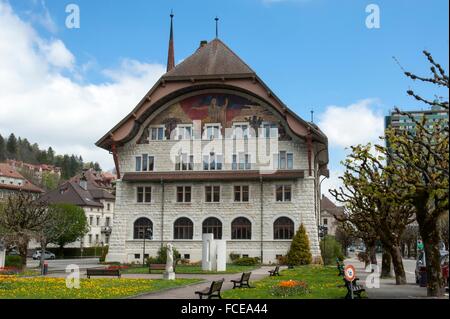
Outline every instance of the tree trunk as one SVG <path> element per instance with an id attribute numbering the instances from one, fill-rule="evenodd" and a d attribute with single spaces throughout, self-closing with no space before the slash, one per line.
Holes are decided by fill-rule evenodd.
<path id="1" fill-rule="evenodd" d="M 368 256 L 371 264 L 377 265 L 376 248 L 375 242 L 374 244 L 370 244 L 370 245 L 367 249 Z"/>
<path id="2" fill-rule="evenodd" d="M 420 232 L 423 240 L 424 246 L 426 267 L 427 279 L 427 296 L 434 297 L 438 297 L 443 296 L 444 291 L 443 286 L 443 282 L 440 261 L 440 252 L 439 247 L 440 237 L 438 232 L 437 227 L 433 227 L 433 223 L 428 222 L 420 225 Z"/>
<path id="3" fill-rule="evenodd" d="M 388 249 L 383 248 L 382 259 L 382 265 L 381 274 L 381 278 L 390 278 L 391 276 L 391 265 L 392 261 L 391 254 L 386 250 Z"/>
<path id="4" fill-rule="evenodd" d="M 21 257 L 22 267 L 22 269 L 26 268 L 26 263 L 28 251 L 28 246 L 29 240 L 25 235 L 20 237 L 19 239 L 17 247 L 18 246 L 19 253 Z"/>
<path id="5" fill-rule="evenodd" d="M 395 274 L 396 284 L 397 285 L 403 285 L 407 283 L 406 280 L 406 276 L 403 264 L 402 257 L 399 245 L 393 245 L 390 250 L 390 253 L 392 257 L 392 260 Z"/>

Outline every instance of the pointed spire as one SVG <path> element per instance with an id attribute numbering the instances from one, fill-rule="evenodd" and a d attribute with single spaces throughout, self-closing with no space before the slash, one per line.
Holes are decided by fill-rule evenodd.
<path id="1" fill-rule="evenodd" d="M 216 15 L 215 21 L 216 23 L 216 40 L 218 38 L 218 34 L 219 32 L 218 27 L 218 23 L 219 19 Z"/>
<path id="2" fill-rule="evenodd" d="M 174 46 L 173 27 L 173 19 L 174 15 L 172 10 L 171 12 L 170 17 L 171 18 L 170 31 L 170 35 L 168 52 L 167 69 L 167 73 L 175 67 Z"/>

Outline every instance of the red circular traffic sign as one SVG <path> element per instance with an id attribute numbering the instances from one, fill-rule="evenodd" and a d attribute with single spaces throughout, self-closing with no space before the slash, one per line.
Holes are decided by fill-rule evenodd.
<path id="1" fill-rule="evenodd" d="M 346 279 L 351 282 L 355 279 L 356 275 L 356 273 L 355 269 L 353 265 L 346 265 L 344 269 L 344 274 Z"/>

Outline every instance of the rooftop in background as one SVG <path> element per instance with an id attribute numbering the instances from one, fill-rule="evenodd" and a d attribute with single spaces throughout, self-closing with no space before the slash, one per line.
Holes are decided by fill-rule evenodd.
<path id="1" fill-rule="evenodd" d="M 327 196 L 323 195 L 322 196 L 320 205 L 321 211 L 326 211 L 334 215 L 334 214 L 338 214 L 339 215 L 343 214 L 344 209 L 342 206 L 338 206 L 333 203 Z"/>
<path id="2" fill-rule="evenodd" d="M 40 188 L 34 185 L 27 180 L 12 166 L 6 163 L 0 163 L 0 189 L 5 189 L 15 191 L 21 191 L 21 190 L 29 192 L 40 193 L 45 192 Z"/>
<path id="3" fill-rule="evenodd" d="M 56 190 L 48 192 L 43 196 L 51 203 L 68 203 L 83 207 L 94 207 L 103 208 L 102 200 L 114 200 L 115 198 L 112 193 L 113 187 L 112 183 L 115 179 L 113 174 L 97 172 L 91 169 L 88 169 L 59 186 Z"/>
<path id="4" fill-rule="evenodd" d="M 25 168 L 31 171 L 42 172 L 44 171 L 54 173 L 60 174 L 61 172 L 61 168 L 53 165 L 45 164 L 36 164 L 26 163 L 22 161 L 12 160 L 7 160 L 7 164 L 12 165 L 10 166 L 21 168 Z"/>

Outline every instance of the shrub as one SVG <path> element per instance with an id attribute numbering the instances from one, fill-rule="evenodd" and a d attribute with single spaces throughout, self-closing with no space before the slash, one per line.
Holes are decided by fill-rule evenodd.
<path id="1" fill-rule="evenodd" d="M 287 256 L 279 256 L 277 259 L 279 265 L 287 265 L 288 263 L 288 261 Z"/>
<path id="2" fill-rule="evenodd" d="M 306 282 L 302 281 L 292 280 L 287 280 L 283 281 L 280 281 L 277 285 L 272 287 L 272 295 L 283 297 L 284 297 L 303 295 L 311 292 L 310 291 L 309 288 Z"/>
<path id="3" fill-rule="evenodd" d="M 240 258 L 240 254 L 232 253 L 231 252 L 229 256 L 231 261 L 233 262 L 238 259 Z"/>
<path id="4" fill-rule="evenodd" d="M 106 256 L 107 255 L 109 250 L 109 246 L 104 246 L 106 247 L 103 247 L 100 259 L 98 260 L 101 262 L 105 262 Z"/>
<path id="5" fill-rule="evenodd" d="M 14 256 L 6 256 L 5 263 L 5 267 L 11 267 L 19 269 L 23 268 L 22 267 L 22 257 L 17 255 L 12 255 Z"/>
<path id="6" fill-rule="evenodd" d="M 312 260 L 312 256 L 310 250 L 310 246 L 308 236 L 305 228 L 303 224 L 301 224 L 291 243 L 290 249 L 287 255 L 287 261 L 288 265 L 293 265 L 291 266 L 300 265 L 306 265 L 311 264 Z"/>
<path id="7" fill-rule="evenodd" d="M 336 259 L 343 260 L 344 258 L 343 254 L 342 253 L 342 248 L 340 244 L 335 238 L 334 236 L 327 235 L 321 240 L 320 244 L 321 254 L 323 261 L 325 265 L 331 265 L 336 263 Z"/>
<path id="8" fill-rule="evenodd" d="M 152 264 L 165 264 L 167 259 L 167 248 L 168 247 L 164 246 L 159 249 L 156 257 L 151 256 L 147 258 L 147 265 Z M 177 251 L 175 247 L 173 247 L 174 267 L 181 258 L 181 254 Z"/>
<path id="9" fill-rule="evenodd" d="M 259 264 L 260 262 L 260 258 L 258 257 L 243 257 L 236 259 L 233 263 L 234 265 L 243 266 L 254 266 Z"/>

